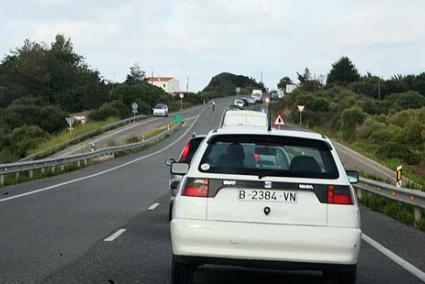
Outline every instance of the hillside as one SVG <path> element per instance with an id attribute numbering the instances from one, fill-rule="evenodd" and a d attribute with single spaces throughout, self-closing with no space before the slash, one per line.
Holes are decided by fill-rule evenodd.
<path id="1" fill-rule="evenodd" d="M 245 95 L 250 93 L 252 89 L 260 89 L 264 90 L 264 85 L 255 81 L 255 80 L 246 76 L 241 75 L 237 75 L 230 73 L 224 72 L 217 75 L 212 78 L 207 86 L 203 89 L 201 93 L 206 96 L 210 98 L 222 96 L 231 96 L 236 94 L 236 88 L 239 87 L 241 88 L 241 94 Z"/>

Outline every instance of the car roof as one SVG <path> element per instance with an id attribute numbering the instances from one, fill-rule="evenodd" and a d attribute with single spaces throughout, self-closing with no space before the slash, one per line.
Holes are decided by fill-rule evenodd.
<path id="1" fill-rule="evenodd" d="M 316 132 L 307 131 L 303 130 L 290 130 L 286 129 L 282 130 L 276 129 L 271 129 L 269 132 L 267 129 L 257 128 L 244 128 L 236 126 L 227 126 L 229 127 L 222 128 L 215 130 L 211 131 L 208 136 L 229 134 L 240 135 L 242 134 L 263 135 L 290 136 L 290 137 L 310 139 L 326 141 L 330 140 L 325 136 Z"/>
<path id="2" fill-rule="evenodd" d="M 249 110 L 229 110 L 225 112 L 226 117 L 228 115 L 247 116 L 256 116 L 267 117 L 267 115 L 266 114 L 259 111 Z"/>

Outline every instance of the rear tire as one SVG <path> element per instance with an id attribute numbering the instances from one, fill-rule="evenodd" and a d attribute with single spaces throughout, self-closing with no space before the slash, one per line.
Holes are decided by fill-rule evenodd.
<path id="1" fill-rule="evenodd" d="M 172 219 L 172 214 L 173 204 L 171 201 L 169 205 L 169 209 L 168 218 L 170 222 Z"/>
<path id="2" fill-rule="evenodd" d="M 172 268 L 171 283 L 174 284 L 192 284 L 193 282 L 193 276 L 194 266 L 190 265 L 191 264 L 181 263 L 177 262 L 173 256 Z"/>

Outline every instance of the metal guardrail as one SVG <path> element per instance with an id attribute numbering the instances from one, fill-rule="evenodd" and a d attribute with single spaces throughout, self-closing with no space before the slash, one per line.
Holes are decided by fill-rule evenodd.
<path id="1" fill-rule="evenodd" d="M 364 191 L 368 192 L 399 202 L 413 206 L 414 213 L 414 220 L 415 226 L 419 223 L 422 217 L 422 210 L 425 209 L 425 192 L 419 190 L 415 190 L 406 188 L 399 188 L 395 186 L 369 179 L 361 177 L 359 183 L 354 185 L 354 186 L 357 191 L 357 195 L 359 199 L 361 199 Z"/>
<path id="2" fill-rule="evenodd" d="M 176 131 L 182 124 L 175 124 L 174 126 L 159 134 L 143 141 L 125 145 L 101 148 L 92 152 L 89 152 L 81 154 L 77 154 L 59 158 L 54 158 L 20 162 L 5 164 L 0 164 L 0 186 L 4 186 L 5 182 L 5 176 L 11 174 L 15 174 L 17 179 L 19 178 L 19 174 L 23 172 L 28 172 L 30 178 L 33 178 L 34 170 L 41 169 L 51 168 L 54 173 L 55 168 L 60 166 L 63 170 L 64 165 L 69 165 L 76 162 L 79 167 L 82 161 L 86 165 L 89 160 L 97 158 L 105 158 L 113 156 L 117 153 L 139 148 L 159 141 L 164 137 Z"/>

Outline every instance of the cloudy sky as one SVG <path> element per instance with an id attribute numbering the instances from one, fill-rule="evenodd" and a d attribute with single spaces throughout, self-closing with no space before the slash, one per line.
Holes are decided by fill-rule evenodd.
<path id="1" fill-rule="evenodd" d="M 411 74 L 425 71 L 425 1 L 421 0 L 358 0 L 354 1 L 338 0 L 317 1 L 297 0 L 290 1 L 282 0 L 121 0 L 0 0 L 0 58 L 21 45 L 26 38 L 36 41 L 53 42 L 55 34 L 61 33 L 71 38 L 76 51 L 85 57 L 87 64 L 101 72 L 105 79 L 119 81 L 124 79 L 131 65 L 138 61 L 147 74 L 178 77 L 182 89 L 186 84 L 186 77 L 190 78 L 190 89 L 194 91 L 202 89 L 213 75 L 223 71 L 246 75 L 260 79 L 261 71 L 265 84 L 271 88 L 275 88 L 277 81 L 286 74 L 295 80 L 297 71 L 301 72 L 307 65 L 313 74 L 327 74 L 332 62 L 345 55 L 351 58 L 361 73 L 371 72 L 386 78 L 396 74 Z"/>

